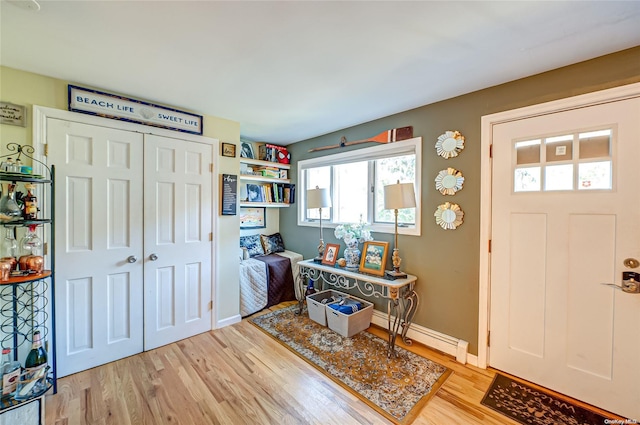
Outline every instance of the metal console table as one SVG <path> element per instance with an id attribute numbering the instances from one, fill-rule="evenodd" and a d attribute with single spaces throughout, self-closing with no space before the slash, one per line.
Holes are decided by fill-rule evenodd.
<path id="1" fill-rule="evenodd" d="M 357 289 L 363 296 L 387 299 L 388 339 L 388 357 L 396 356 L 395 345 L 396 338 L 399 332 L 403 342 L 410 346 L 412 342 L 406 335 L 417 309 L 419 301 L 418 296 L 414 289 L 417 277 L 409 274 L 406 278 L 391 280 L 365 274 L 343 268 L 333 267 L 317 263 L 312 260 L 306 260 L 298 263 L 301 276 L 315 281 L 322 280 L 322 289 L 325 289 L 325 285 L 343 289 Z M 300 310 L 304 301 L 300 300 Z"/>

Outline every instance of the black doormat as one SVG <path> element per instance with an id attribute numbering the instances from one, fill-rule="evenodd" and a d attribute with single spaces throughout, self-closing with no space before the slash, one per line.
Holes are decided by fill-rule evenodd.
<path id="1" fill-rule="evenodd" d="M 515 381 L 504 375 L 497 374 L 481 402 L 484 405 L 522 424 L 531 425 L 565 424 L 586 425 L 602 425 L 606 423 L 604 419 L 613 419 L 614 417 L 606 417 L 548 393 L 540 389 L 534 388 L 521 382 Z"/>

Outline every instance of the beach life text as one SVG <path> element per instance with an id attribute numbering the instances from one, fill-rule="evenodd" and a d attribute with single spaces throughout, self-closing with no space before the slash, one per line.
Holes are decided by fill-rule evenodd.
<path id="1" fill-rule="evenodd" d="M 202 116 L 137 100 L 71 85 L 68 86 L 69 106 L 70 111 L 79 112 L 148 125 L 195 134 L 202 134 Z"/>

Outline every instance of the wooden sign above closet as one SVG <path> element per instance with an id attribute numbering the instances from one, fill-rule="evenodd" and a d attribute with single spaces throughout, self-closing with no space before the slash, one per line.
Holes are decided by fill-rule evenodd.
<path id="1" fill-rule="evenodd" d="M 114 119 L 126 121 L 183 132 L 202 135 L 203 131 L 203 121 L 202 116 L 137 100 L 72 85 L 68 85 L 68 93 L 69 111 L 79 112 Z"/>

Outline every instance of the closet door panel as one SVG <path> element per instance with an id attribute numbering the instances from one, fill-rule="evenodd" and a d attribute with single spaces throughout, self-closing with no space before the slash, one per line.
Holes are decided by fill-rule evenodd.
<path id="1" fill-rule="evenodd" d="M 143 304 L 142 251 L 143 234 L 142 211 L 142 172 L 143 136 L 137 133 L 49 118 L 47 124 L 48 161 L 56 167 L 56 181 L 57 185 L 55 213 L 56 247 L 56 315 L 58 376 L 60 377 L 141 352 L 143 348 Z"/>
<path id="2" fill-rule="evenodd" d="M 212 160 L 212 146 L 152 135 L 145 137 L 145 175 L 144 179 L 145 249 L 145 350 L 152 349 L 211 329 L 211 312 L 210 308 L 212 281 L 212 246 L 211 235 L 212 175 L 209 164 Z"/>

